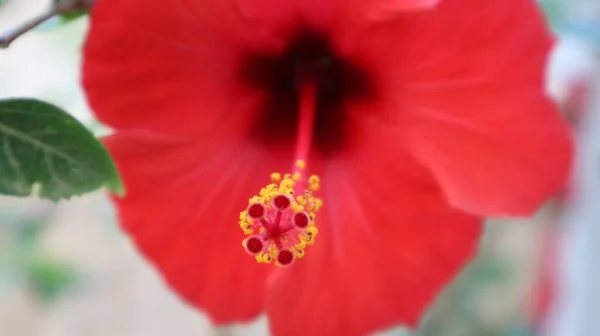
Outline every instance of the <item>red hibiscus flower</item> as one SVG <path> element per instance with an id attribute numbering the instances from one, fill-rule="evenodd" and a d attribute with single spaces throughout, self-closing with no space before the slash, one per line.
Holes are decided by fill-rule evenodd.
<path id="1" fill-rule="evenodd" d="M 520 0 L 329 0 L 172 0 L 168 1 L 98 0 L 92 12 L 91 27 L 84 52 L 84 87 L 97 117 L 116 131 L 105 141 L 121 172 L 127 191 L 126 197 L 114 199 L 121 223 L 144 255 L 161 271 L 169 285 L 191 304 L 208 313 L 216 324 L 253 318 L 265 310 L 274 335 L 361 335 L 402 323 L 414 325 L 438 293 L 475 253 L 483 215 L 527 215 L 564 185 L 571 158 L 570 130 L 542 91 L 544 68 L 551 41 L 534 1 Z"/>

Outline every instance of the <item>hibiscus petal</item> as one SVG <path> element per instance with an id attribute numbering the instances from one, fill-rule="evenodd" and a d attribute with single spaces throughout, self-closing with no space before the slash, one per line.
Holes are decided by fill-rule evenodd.
<path id="1" fill-rule="evenodd" d="M 413 11 L 428 10 L 433 8 L 442 0 L 379 0 L 377 5 L 372 7 L 372 10 L 368 13 L 369 17 L 372 21 L 370 22 L 391 19 L 400 14 Z"/>
<path id="2" fill-rule="evenodd" d="M 95 3 L 91 16 L 91 25 L 84 49 L 83 84 L 90 104 L 101 121 L 117 129 L 143 129 L 180 134 L 227 126 L 236 131 L 251 117 L 256 105 L 249 103 L 253 97 L 240 83 L 238 69 L 244 48 L 260 48 L 268 46 L 271 40 L 241 19 L 232 1 L 201 1 L 181 0 L 144 2 L 125 0 L 100 0 Z"/>
<path id="3" fill-rule="evenodd" d="M 572 138 L 568 125 L 544 93 L 544 72 L 552 41 L 541 13 L 534 1 L 516 0 L 492 1 L 466 0 L 445 0 L 433 11 L 407 15 L 391 23 L 374 28 L 359 41 L 360 50 L 369 50 L 356 55 L 379 67 L 376 73 L 382 96 L 389 103 L 387 121 L 396 125 L 399 133 L 403 134 L 410 152 L 435 175 L 454 206 L 467 211 L 492 216 L 515 215 L 529 215 L 566 184 L 572 160 Z"/>
<path id="4" fill-rule="evenodd" d="M 380 22 L 406 12 L 431 9 L 441 0 L 331 0 L 327 1 L 317 0 L 290 0 L 286 1 L 272 0 L 235 0 L 238 7 L 240 14 L 247 18 L 253 24 L 260 27 L 274 36 L 286 37 L 290 31 L 297 29 L 299 24 L 305 24 L 316 30 L 322 30 L 329 34 L 338 34 L 343 38 L 357 28 L 361 28 L 374 22 Z"/>
<path id="5" fill-rule="evenodd" d="M 537 92 L 529 92 L 525 89 L 519 93 L 494 93 L 480 92 L 474 95 L 457 94 L 445 100 L 444 106 L 429 107 L 424 104 L 406 109 L 409 113 L 402 119 L 400 130 L 403 134 L 412 153 L 431 170 L 442 185 L 452 204 L 467 211 L 495 216 L 529 215 L 536 210 L 550 197 L 560 192 L 566 183 L 573 153 L 570 132 L 567 125 L 551 103 Z M 452 111 L 459 111 L 465 115 L 472 114 L 472 118 L 463 118 Z M 484 110 L 489 116 L 479 112 Z"/>
<path id="6" fill-rule="evenodd" d="M 321 180 L 321 194 L 324 204 L 316 219 L 319 230 L 315 245 L 306 251 L 306 256 L 289 268 L 279 270 L 270 277 L 267 293 L 266 306 L 272 330 L 275 335 L 364 335 L 402 323 L 414 326 L 436 296 L 474 254 L 481 231 L 481 219 L 451 209 L 430 176 L 411 159 L 409 155 L 398 148 L 397 136 L 377 126 L 371 135 L 356 141 L 358 148 L 328 164 Z"/>
<path id="7" fill-rule="evenodd" d="M 114 198 L 121 224 L 141 251 L 161 272 L 170 286 L 174 289 L 189 303 L 204 310 L 217 324 L 240 320 L 246 320 L 256 317 L 262 309 L 266 276 L 271 267 L 259 264 L 242 248 L 242 241 L 245 237 L 238 224 L 239 214 L 247 205 L 247 200 L 263 186 L 261 181 L 268 183 L 271 170 L 278 167 L 277 159 L 247 145 L 217 137 L 203 141 L 196 139 L 184 140 L 138 132 L 121 132 L 104 140 L 114 158 L 123 178 L 127 193 L 124 198 Z"/>
<path id="8" fill-rule="evenodd" d="M 116 129 L 144 129 L 166 133 L 189 133 L 227 126 L 231 133 L 242 132 L 256 111 L 257 102 L 249 103 L 253 95 L 240 79 L 240 68 L 243 58 L 249 50 L 278 50 L 283 46 L 288 33 L 285 28 L 295 28 L 301 18 L 313 25 L 329 28 L 339 16 L 341 8 L 350 8 L 351 16 L 365 18 L 380 9 L 384 11 L 411 8 L 432 2 L 423 0 L 381 0 L 374 3 L 353 0 L 321 2 L 317 3 L 313 0 L 278 1 L 264 0 L 182 0 L 145 2 L 143 6 L 132 0 L 100 0 L 95 2 L 91 17 L 91 25 L 84 48 L 83 83 L 89 102 L 100 121 Z"/>

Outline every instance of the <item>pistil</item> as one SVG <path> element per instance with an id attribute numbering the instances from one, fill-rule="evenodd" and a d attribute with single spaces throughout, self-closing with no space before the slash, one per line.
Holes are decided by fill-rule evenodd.
<path id="1" fill-rule="evenodd" d="M 261 189 L 258 195 L 250 198 L 247 209 L 240 213 L 240 226 L 248 237 L 242 242 L 246 252 L 255 257 L 258 262 L 267 263 L 275 262 L 277 266 L 287 266 L 292 264 L 296 259 L 304 256 L 305 249 L 308 245 L 312 245 L 318 231 L 315 225 L 316 213 L 322 205 L 322 201 L 312 194 L 320 188 L 320 182 L 318 176 L 314 175 L 307 179 L 304 176 L 306 162 L 309 157 L 314 126 L 317 95 L 316 86 L 309 80 L 302 82 L 299 92 L 299 115 L 295 156 L 296 160 L 291 174 L 271 173 L 271 179 L 272 183 Z"/>

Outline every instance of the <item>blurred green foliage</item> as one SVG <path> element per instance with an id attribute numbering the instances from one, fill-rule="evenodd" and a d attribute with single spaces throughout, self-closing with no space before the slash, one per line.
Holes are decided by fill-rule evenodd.
<path id="1" fill-rule="evenodd" d="M 560 0 L 540 0 L 540 4 L 545 12 L 546 17 L 551 27 L 555 29 L 561 25 L 565 19 L 564 12 L 564 3 Z"/>
<path id="2" fill-rule="evenodd" d="M 41 301 L 48 303 L 53 301 L 69 290 L 74 283 L 75 279 L 75 269 L 67 263 L 37 255 L 33 259 L 27 270 L 27 278 L 31 289 Z"/>
<path id="3" fill-rule="evenodd" d="M 492 287 L 509 281 L 511 276 L 511 268 L 500 259 L 482 252 L 458 277 L 441 296 L 424 320 L 418 331 L 412 335 L 417 336 L 503 336 L 526 335 L 514 333 L 515 325 L 490 326 L 483 322 L 476 301 L 483 292 Z M 519 330 L 531 331 L 527 328 L 519 326 Z M 516 316 L 522 312 L 515 312 Z"/>
<path id="4" fill-rule="evenodd" d="M 0 294 L 5 290 L 11 290 L 19 287 L 32 293 L 41 303 L 46 304 L 53 302 L 64 294 L 76 283 L 77 275 L 75 268 L 67 262 L 54 258 L 50 252 L 43 248 L 42 239 L 48 224 L 45 220 L 45 216 L 33 217 L 29 214 L 22 215 L 3 208 L 0 212 L 0 264 Z"/>

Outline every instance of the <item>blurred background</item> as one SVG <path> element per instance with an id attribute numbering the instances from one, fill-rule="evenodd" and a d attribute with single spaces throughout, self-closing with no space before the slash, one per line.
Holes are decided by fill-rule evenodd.
<path id="1" fill-rule="evenodd" d="M 548 68 L 548 92 L 560 103 L 566 115 L 578 129 L 581 147 L 572 190 L 545 207 L 535 218 L 519 220 L 490 220 L 478 256 L 447 289 L 430 311 L 418 331 L 411 333 L 401 328 L 391 331 L 386 335 L 453 336 L 515 336 L 538 335 L 567 336 L 600 336 L 600 260 L 600 244 L 593 243 L 600 236 L 600 200 L 600 93 L 600 46 L 600 0 L 549 0 L 541 3 L 559 40 Z M 160 277 L 135 251 L 128 239 L 118 230 L 113 210 L 102 191 L 87 196 L 56 204 L 35 199 L 0 198 L 0 336 L 56 336 L 269 335 L 264 318 L 250 325 L 239 325 L 217 329 L 201 314 L 188 308 L 164 286 Z M 87 27 L 87 18 L 81 17 L 74 20 L 54 19 L 22 37 L 7 49 L 0 49 L 0 97 L 37 97 L 61 106 L 100 135 L 104 130 L 93 120 L 78 83 L 80 62 L 80 49 Z M 0 0 L 0 34 L 47 10 L 52 0 Z"/>

